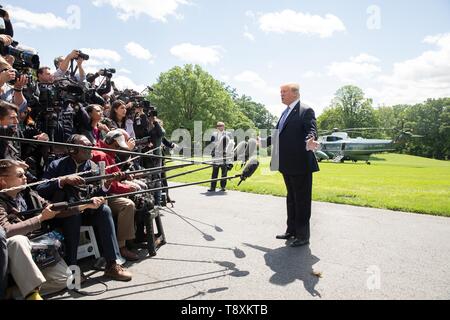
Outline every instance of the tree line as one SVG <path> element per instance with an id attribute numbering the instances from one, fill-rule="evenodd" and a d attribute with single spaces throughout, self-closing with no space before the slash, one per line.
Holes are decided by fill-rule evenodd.
<path id="1" fill-rule="evenodd" d="M 398 151 L 402 153 L 444 160 L 448 160 L 450 156 L 450 98 L 430 99 L 424 102 L 412 105 L 406 105 L 382 106 L 374 109 L 372 99 L 366 98 L 363 91 L 359 87 L 349 85 L 338 89 L 330 105 L 318 118 L 318 126 L 320 130 L 330 130 L 334 128 L 342 129 L 347 128 L 373 128 L 369 130 L 362 130 L 355 135 L 367 138 L 380 138 L 393 139 L 402 132 L 408 131 L 415 135 L 419 135 L 424 137 L 409 139 L 398 145 Z"/>
<path id="2" fill-rule="evenodd" d="M 187 64 L 183 67 L 175 67 L 159 75 L 157 83 L 152 86 L 154 90 L 149 95 L 149 101 L 158 108 L 158 113 L 163 120 L 166 131 L 171 132 L 176 129 L 181 128 L 188 129 L 193 136 L 194 121 L 203 121 L 203 129 L 210 128 L 215 128 L 218 121 L 225 122 L 227 129 L 264 129 L 273 127 L 278 119 L 267 110 L 264 105 L 253 101 L 251 97 L 237 94 L 237 90 L 215 79 L 198 65 Z"/>
<path id="3" fill-rule="evenodd" d="M 409 139 L 398 145 L 398 152 L 438 159 L 450 159 L 450 98 L 432 99 L 413 105 L 382 106 L 374 109 L 372 99 L 366 98 L 363 90 L 356 86 L 349 85 L 338 89 L 331 103 L 318 118 L 318 129 L 323 130 L 354 128 L 373 128 L 370 130 L 350 133 L 352 137 L 360 136 L 366 138 L 394 139 L 405 130 L 424 137 Z M 160 74 L 148 98 L 152 104 L 158 107 L 158 112 L 164 121 L 164 126 L 167 132 L 180 128 L 188 129 L 193 137 L 194 121 L 202 121 L 204 130 L 208 128 L 215 128 L 217 121 L 224 121 L 228 129 L 273 129 L 279 119 L 270 113 L 263 104 L 255 102 L 251 97 L 245 95 L 239 95 L 235 89 L 215 79 L 198 65 L 187 64 L 182 67 L 178 66 Z"/>

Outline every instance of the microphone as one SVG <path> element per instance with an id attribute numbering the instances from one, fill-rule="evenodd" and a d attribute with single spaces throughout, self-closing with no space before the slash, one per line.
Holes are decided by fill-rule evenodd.
<path id="1" fill-rule="evenodd" d="M 240 182 L 239 180 L 238 186 L 245 180 L 253 175 L 257 169 L 259 165 L 259 161 L 254 157 L 250 159 L 245 166 L 240 177 Z"/>

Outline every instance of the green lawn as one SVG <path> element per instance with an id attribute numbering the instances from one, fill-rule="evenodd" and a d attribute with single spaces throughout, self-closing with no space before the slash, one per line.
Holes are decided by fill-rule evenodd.
<path id="1" fill-rule="evenodd" d="M 355 205 L 445 216 L 450 216 L 450 162 L 405 155 L 393 154 L 379 154 L 371 159 L 371 166 L 364 163 L 336 163 L 324 162 L 320 163 L 320 172 L 314 174 L 313 193 L 313 200 L 320 201 Z M 268 170 L 269 158 L 262 158 L 260 166 L 255 175 L 237 187 L 238 179 L 228 182 L 227 188 L 247 192 L 280 196 L 285 196 L 286 191 L 282 177 L 279 173 L 273 173 Z M 210 179 L 211 169 L 202 171 L 170 180 L 181 182 L 189 182 Z M 171 171 L 168 175 L 197 168 L 202 166 L 194 166 L 188 168 Z M 233 170 L 229 175 L 240 172 L 238 165 Z"/>

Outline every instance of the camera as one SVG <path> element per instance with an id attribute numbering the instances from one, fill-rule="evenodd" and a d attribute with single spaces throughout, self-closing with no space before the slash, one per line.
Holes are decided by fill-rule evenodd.
<path id="1" fill-rule="evenodd" d="M 158 115 L 158 111 L 157 113 L 156 107 L 152 106 L 151 106 L 149 101 L 143 101 L 142 103 L 146 104 L 145 105 L 144 107 L 143 105 L 144 111 L 148 117 L 157 117 Z"/>
<path id="2" fill-rule="evenodd" d="M 89 60 L 89 55 L 86 54 L 81 52 L 81 50 L 78 50 L 78 57 L 76 58 L 82 58 L 84 60 Z"/>
<path id="3" fill-rule="evenodd" d="M 113 68 L 108 68 L 110 69 L 102 69 L 98 71 L 98 73 L 100 76 L 104 76 L 108 78 L 112 78 L 113 74 L 117 71 Z"/>
<path id="4" fill-rule="evenodd" d="M 19 79 L 22 75 L 20 72 L 14 69 L 12 69 L 15 73 L 15 78 L 11 80 L 8 82 L 10 85 L 14 85 Z M 32 76 L 29 74 L 24 74 L 27 78 L 26 86 L 27 85 L 32 82 Z"/>
<path id="5" fill-rule="evenodd" d="M 0 42 L 0 54 L 4 56 L 5 55 L 10 55 L 14 57 L 26 67 L 29 67 L 36 70 L 39 69 L 40 64 L 40 60 L 38 55 L 32 52 L 27 51 L 19 48 L 17 48 L 18 42 L 14 41 L 10 46 L 4 46 L 4 44 Z"/>
<path id="6" fill-rule="evenodd" d="M 109 68 L 111 69 L 102 69 L 98 71 L 94 74 L 90 73 L 86 75 L 86 80 L 91 83 L 93 83 L 99 76 L 103 76 L 109 79 L 111 79 L 113 75 L 116 71 L 114 68 Z"/>

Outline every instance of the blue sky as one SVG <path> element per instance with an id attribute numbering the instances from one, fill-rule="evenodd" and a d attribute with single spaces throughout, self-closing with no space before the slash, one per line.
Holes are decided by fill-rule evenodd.
<path id="1" fill-rule="evenodd" d="M 360 86 L 369 97 L 374 99 L 375 105 L 420 102 L 430 97 L 436 98 L 450 95 L 450 0 L 420 1 L 372 1 L 356 0 L 334 1 L 280 1 L 258 0 L 227 1 L 199 0 L 141 0 L 27 1 L 2 2 L 9 10 L 15 31 L 15 40 L 38 51 L 41 57 L 41 65 L 52 65 L 53 57 L 68 54 L 72 49 L 81 48 L 92 56 L 86 68 L 91 71 L 104 67 L 114 67 L 119 70 L 114 80 L 122 87 L 134 87 L 138 89 L 156 82 L 158 75 L 176 65 L 198 63 L 216 78 L 236 88 L 240 94 L 250 95 L 253 99 L 266 105 L 277 116 L 283 111 L 279 97 L 279 85 L 288 82 L 300 82 L 302 100 L 313 107 L 319 115 L 329 104 L 336 90 L 343 85 L 352 84 Z"/>

